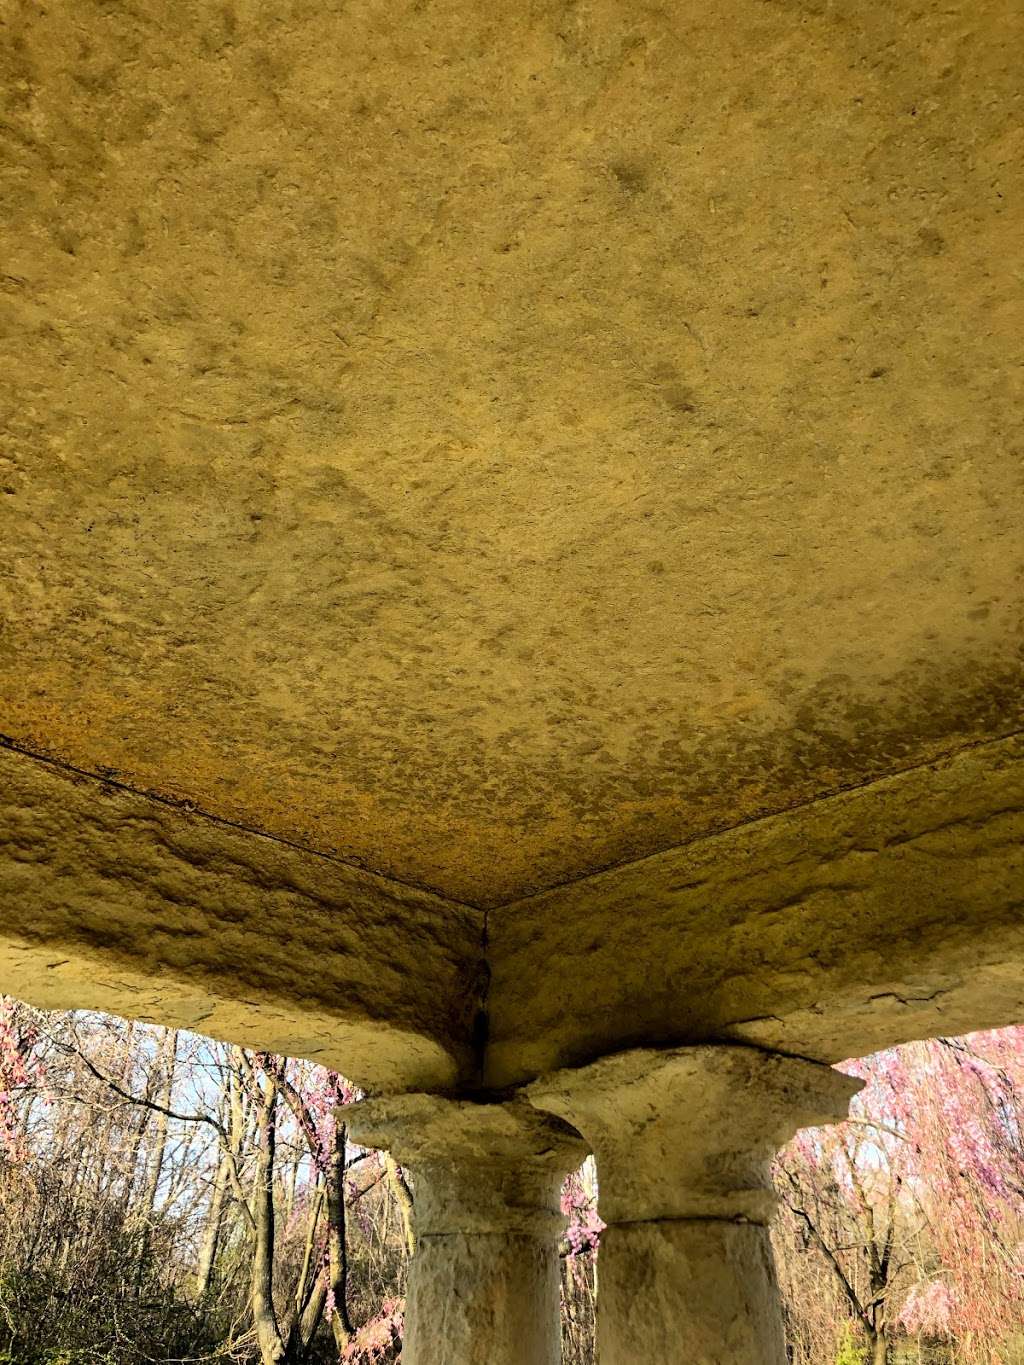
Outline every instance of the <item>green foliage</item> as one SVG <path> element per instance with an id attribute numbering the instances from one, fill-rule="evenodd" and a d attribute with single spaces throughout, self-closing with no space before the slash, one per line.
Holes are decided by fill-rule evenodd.
<path id="1" fill-rule="evenodd" d="M 104 1284 L 71 1284 L 67 1276 L 52 1268 L 16 1268 L 8 1265 L 0 1268 L 0 1365 L 137 1365 L 157 1359 L 186 1358 L 210 1350 L 220 1336 L 214 1324 L 205 1324 L 189 1305 L 181 1301 L 171 1289 L 158 1284 L 150 1273 L 138 1279 L 111 1275 Z"/>
<path id="2" fill-rule="evenodd" d="M 1001 1345 L 1000 1356 L 1000 1365 L 1024 1365 L 1024 1333 L 1018 1333 L 1006 1339 Z"/>
<path id="3" fill-rule="evenodd" d="M 848 1320 L 843 1326 L 839 1337 L 835 1365 L 865 1365 L 866 1349 L 858 1345 L 852 1324 Z"/>

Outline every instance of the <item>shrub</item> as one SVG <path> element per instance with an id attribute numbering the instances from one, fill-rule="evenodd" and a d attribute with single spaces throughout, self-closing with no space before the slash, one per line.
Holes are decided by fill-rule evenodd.
<path id="1" fill-rule="evenodd" d="M 852 1324 L 848 1321 L 844 1324 L 839 1337 L 835 1365 L 864 1365 L 866 1351 L 862 1346 L 858 1345 Z"/>

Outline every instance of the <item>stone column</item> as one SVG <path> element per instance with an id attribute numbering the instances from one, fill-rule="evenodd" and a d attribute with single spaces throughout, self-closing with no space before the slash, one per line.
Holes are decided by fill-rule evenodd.
<path id="1" fill-rule="evenodd" d="M 569 1125 L 522 1102 L 480 1103 L 420 1094 L 366 1100 L 343 1111 L 351 1138 L 361 1145 L 388 1149 L 413 1178 L 416 1249 L 409 1268 L 403 1365 L 557 1365 L 561 1357 L 558 1243 L 566 1222 L 560 1211 L 560 1188 L 565 1175 L 583 1161 L 587 1148 Z"/>
<path id="2" fill-rule="evenodd" d="M 768 1172 L 774 1154 L 799 1128 L 842 1120 L 860 1082 L 820 1064 L 738 1046 L 702 1046 L 660 1051 L 638 1050 L 611 1056 L 577 1070 L 560 1071 L 525 1088 L 530 1102 L 569 1121 L 583 1134 L 597 1160 L 600 1212 L 607 1225 L 600 1245 L 597 1338 L 600 1365 L 786 1365 L 781 1310 L 766 1224 L 775 1205 Z"/>

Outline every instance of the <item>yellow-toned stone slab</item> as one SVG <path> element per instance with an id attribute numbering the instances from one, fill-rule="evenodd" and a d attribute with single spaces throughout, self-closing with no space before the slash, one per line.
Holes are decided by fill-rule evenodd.
<path id="1" fill-rule="evenodd" d="M 0 253 L 4 420 L 0 467 L 0 731 L 31 749 L 461 900 L 495 905 L 1003 734 L 1021 725 L 1021 214 L 1024 149 L 1019 96 L 1024 10 L 1011 0 L 934 7 L 751 0 L 645 6 L 626 0 L 497 5 L 478 0 L 255 3 L 60 1 L 6 6 L 0 42 L 4 224 Z"/>

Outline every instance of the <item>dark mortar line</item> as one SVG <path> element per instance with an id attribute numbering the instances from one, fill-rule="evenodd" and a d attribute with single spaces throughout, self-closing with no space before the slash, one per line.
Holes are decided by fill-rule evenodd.
<path id="1" fill-rule="evenodd" d="M 444 904 L 487 916 L 483 906 L 456 899 L 427 884 L 392 876 L 366 867 L 337 855 L 321 851 L 298 842 L 206 811 L 187 801 L 134 787 L 115 778 L 77 767 L 63 760 L 33 751 L 0 732 L 0 748 L 60 771 L 162 806 L 181 814 L 198 817 L 213 824 L 247 834 L 344 868 L 368 879 L 429 895 Z"/>
<path id="2" fill-rule="evenodd" d="M 809 809 L 852 793 L 863 791 L 914 772 L 936 767 L 975 750 L 998 746 L 1024 736 L 1024 727 L 993 738 L 972 741 L 923 761 L 892 770 L 884 774 L 838 787 L 828 792 L 713 830 L 700 833 L 642 856 L 609 863 L 563 879 L 528 894 L 489 904 L 486 912 L 501 911 L 538 900 L 551 893 L 655 860 L 702 843 L 707 843 L 751 826 L 766 823 L 797 811 Z"/>
<path id="3" fill-rule="evenodd" d="M 485 906 L 482 910 L 482 918 L 478 972 L 481 983 L 473 1025 L 472 1049 L 478 1084 L 482 1085 L 486 1074 L 487 1058 L 490 1042 L 490 999 L 493 977 L 489 954 L 490 941 L 489 936 L 490 909 Z"/>

